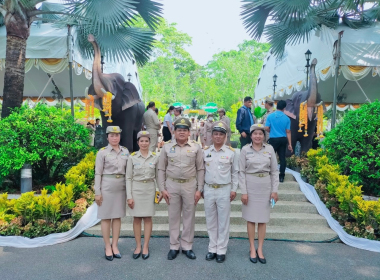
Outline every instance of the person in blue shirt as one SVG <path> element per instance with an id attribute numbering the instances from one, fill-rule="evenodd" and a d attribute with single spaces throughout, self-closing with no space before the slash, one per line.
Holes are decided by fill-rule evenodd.
<path id="1" fill-rule="evenodd" d="M 280 166 L 279 181 L 282 182 L 284 181 L 286 165 L 286 160 L 285 156 L 287 147 L 293 153 L 293 149 L 291 143 L 291 138 L 290 121 L 289 116 L 285 115 L 284 110 L 286 106 L 286 101 L 280 100 L 277 104 L 277 110 L 268 116 L 265 124 L 265 128 L 269 133 L 269 138 L 268 143 L 273 146 L 275 152 L 278 154 L 280 162 Z"/>
<path id="2" fill-rule="evenodd" d="M 247 144 L 251 143 L 251 138 L 249 137 L 250 133 L 250 128 L 255 122 L 255 118 L 252 114 L 251 110 L 252 104 L 252 98 L 248 96 L 244 98 L 244 106 L 243 106 L 238 110 L 237 114 L 236 123 L 236 127 L 241 135 L 240 139 L 241 147 L 242 148 Z"/>

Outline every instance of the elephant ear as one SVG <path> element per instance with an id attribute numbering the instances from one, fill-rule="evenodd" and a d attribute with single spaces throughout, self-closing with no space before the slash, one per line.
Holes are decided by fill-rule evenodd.
<path id="1" fill-rule="evenodd" d="M 122 110 L 123 110 L 127 109 L 140 102 L 141 102 L 141 99 L 138 92 L 136 88 L 133 84 L 129 82 L 125 82 L 124 84 L 122 96 Z"/>
<path id="2" fill-rule="evenodd" d="M 299 114 L 299 107 L 301 102 L 302 96 L 302 92 L 298 92 L 294 93 L 291 99 L 287 99 L 286 102 L 286 107 L 284 111 L 285 114 L 289 117 L 293 119 L 296 119 Z"/>

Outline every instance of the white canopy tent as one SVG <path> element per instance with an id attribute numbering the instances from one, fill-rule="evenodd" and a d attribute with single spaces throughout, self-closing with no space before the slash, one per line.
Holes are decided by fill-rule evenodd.
<path id="1" fill-rule="evenodd" d="M 312 53 L 310 63 L 313 58 L 317 58 L 316 72 L 318 83 L 318 91 L 326 103 L 333 102 L 335 63 L 333 56 L 334 52 L 334 43 L 338 38 L 338 33 L 343 30 L 344 32 L 341 44 L 340 74 L 338 78 L 338 103 L 340 103 L 339 110 L 351 108 L 355 108 L 350 104 L 368 102 L 367 97 L 372 101 L 376 99 L 380 99 L 380 23 L 371 27 L 358 30 L 354 30 L 344 26 L 340 26 L 335 30 L 322 26 L 321 30 L 313 32 L 308 42 L 306 42 L 296 45 L 286 45 L 283 57 L 279 59 L 270 53 L 266 57 L 256 86 L 254 99 L 255 105 L 262 105 L 265 97 L 270 96 L 275 100 L 288 99 L 294 91 L 298 91 L 305 90 L 306 81 L 305 58 L 305 52 L 309 49 Z M 273 76 L 277 75 L 277 86 L 274 95 L 273 88 Z"/>
<path id="2" fill-rule="evenodd" d="M 29 103 L 32 100 L 36 101 L 37 97 L 43 100 L 49 97 L 53 97 L 52 91 L 56 90 L 47 73 L 51 74 L 52 78 L 60 91 L 64 98 L 70 97 L 69 75 L 68 66 L 69 49 L 72 50 L 73 60 L 73 87 L 74 97 L 84 97 L 85 88 L 91 85 L 93 59 L 86 59 L 82 56 L 77 44 L 74 40 L 68 40 L 68 29 L 59 29 L 48 23 L 32 25 L 30 36 L 27 41 L 25 76 L 24 98 L 28 98 Z M 128 74 L 131 74 L 130 80 L 136 87 L 142 97 L 142 90 L 137 70 L 136 62 L 132 61 L 121 63 L 112 62 L 105 57 L 104 62 L 104 73 L 120 73 L 128 81 Z M 2 102 L 4 80 L 6 49 L 6 30 L 4 26 L 0 28 L 0 102 Z M 75 35 L 75 27 L 73 27 L 71 33 Z M 69 48 L 69 42 L 71 47 Z"/>

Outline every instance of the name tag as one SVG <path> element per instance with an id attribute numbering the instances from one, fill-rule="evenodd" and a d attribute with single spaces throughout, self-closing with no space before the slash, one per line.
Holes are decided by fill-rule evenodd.
<path id="1" fill-rule="evenodd" d="M 253 152 L 247 152 L 247 154 L 253 154 Z"/>
<path id="2" fill-rule="evenodd" d="M 221 159 L 228 159 L 228 156 L 221 156 Z"/>

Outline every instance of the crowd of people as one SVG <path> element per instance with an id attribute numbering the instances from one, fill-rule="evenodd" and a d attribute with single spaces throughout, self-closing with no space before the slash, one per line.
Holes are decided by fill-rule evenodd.
<path id="1" fill-rule="evenodd" d="M 95 175 L 95 200 L 98 206 L 98 217 L 101 221 L 101 228 L 105 245 L 105 258 L 110 261 L 121 256 L 118 245 L 122 218 L 126 215 L 127 206 L 132 217 L 136 246 L 132 258 L 149 258 L 149 242 L 153 227 L 152 218 L 155 214 L 155 204 L 164 199 L 168 205 L 170 248 L 167 258 L 171 260 L 175 259 L 180 251 L 190 259 L 197 258 L 192 249 L 194 238 L 195 210 L 199 201 L 203 196 L 206 221 L 209 239 L 208 253 L 204 258 L 209 261 L 216 259 L 218 263 L 225 262 L 229 237 L 231 203 L 236 197 L 237 188 L 241 189 L 242 218 L 246 220 L 250 247 L 249 260 L 253 263 L 259 262 L 266 263 L 263 251 L 263 247 L 267 224 L 270 218 L 270 207 L 279 200 L 277 194 L 279 183 L 284 181 L 286 163 L 285 158 L 286 149 L 292 150 L 290 135 L 290 120 L 284 113 L 286 101 L 278 101 L 276 111 L 273 107 L 274 101 L 268 97 L 265 101 L 266 113 L 259 123 L 251 111 L 252 97 L 245 97 L 243 106 L 237 112 L 236 127 L 240 134 L 241 151 L 239 155 L 230 145 L 231 130 L 230 123 L 223 108 L 218 110 L 219 120 L 214 120 L 213 114 L 209 114 L 205 122 L 201 121 L 199 127 L 194 117 L 186 118 L 181 116 L 181 108 L 170 106 L 167 111 L 162 126 L 163 145 L 159 145 L 161 125 L 154 102 L 149 102 L 144 116 L 142 129 L 137 136 L 139 151 L 130 154 L 126 148 L 119 145 L 121 129 L 117 126 L 108 126 L 106 130 L 108 145 L 99 151 L 96 158 Z M 254 241 L 257 223 L 258 245 L 256 250 Z M 144 223 L 144 245 L 141 239 L 142 223 Z M 156 153 L 157 146 L 162 148 L 159 157 Z M 276 152 L 280 161 L 280 172 L 278 168 Z M 180 236 L 181 219 L 184 228 Z M 96 126 L 100 125 L 97 119 Z"/>

